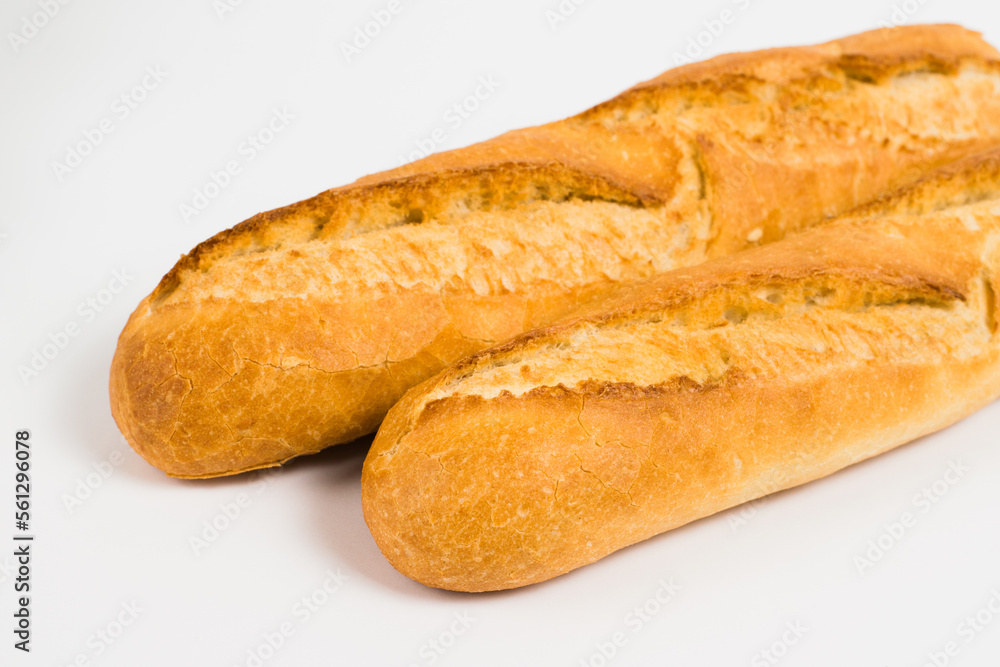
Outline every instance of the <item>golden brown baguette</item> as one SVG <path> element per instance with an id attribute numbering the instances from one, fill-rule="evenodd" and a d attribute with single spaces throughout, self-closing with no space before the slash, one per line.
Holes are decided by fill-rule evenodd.
<path id="1" fill-rule="evenodd" d="M 575 317 L 474 355 L 409 391 L 387 416 L 365 461 L 362 484 L 364 516 L 379 547 L 399 572 L 430 586 L 463 591 L 507 589 L 542 581 L 590 563 L 628 545 L 771 492 L 808 482 L 953 423 L 1000 396 L 1000 340 L 997 292 L 1000 287 L 1000 150 L 932 175 L 915 186 L 837 220 L 767 246 L 662 275 L 625 288 Z"/>
<path id="2" fill-rule="evenodd" d="M 1000 136 L 1000 59 L 976 34 L 955 26 L 923 26 L 868 33 L 818 46 L 732 55 L 677 69 L 568 120 L 509 133 L 476 146 L 434 156 L 253 218 L 207 241 L 182 258 L 133 314 L 121 335 L 111 370 L 110 392 L 113 415 L 127 440 L 147 461 L 176 477 L 206 477 L 270 466 L 373 431 L 391 405 L 408 389 L 459 358 L 560 317 L 618 284 L 781 238 L 788 232 L 846 210 L 949 159 L 980 149 Z"/>

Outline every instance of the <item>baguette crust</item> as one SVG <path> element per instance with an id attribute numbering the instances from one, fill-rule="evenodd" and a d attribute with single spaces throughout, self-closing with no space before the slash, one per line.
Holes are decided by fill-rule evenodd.
<path id="1" fill-rule="evenodd" d="M 115 354 L 110 381 L 112 412 L 125 437 L 146 460 L 175 477 L 209 477 L 269 466 L 372 432 L 392 404 L 409 388 L 470 353 L 558 319 L 618 285 L 771 241 L 871 199 L 879 193 L 1000 139 L 1000 58 L 977 34 L 954 26 L 921 26 L 869 33 L 818 46 L 739 54 L 673 70 L 571 119 L 510 133 L 469 148 L 443 153 L 253 218 L 204 242 L 177 263 L 128 321 Z"/>
<path id="2" fill-rule="evenodd" d="M 630 285 L 567 320 L 473 355 L 410 391 L 388 414 L 365 461 L 362 485 L 364 516 L 381 550 L 400 572 L 427 585 L 461 591 L 502 590 L 547 580 L 667 530 L 770 493 L 811 481 L 951 424 L 1000 396 L 1000 318 L 996 297 L 1000 278 L 1000 155 L 998 151 L 944 169 L 903 190 L 831 222 L 776 243 Z"/>

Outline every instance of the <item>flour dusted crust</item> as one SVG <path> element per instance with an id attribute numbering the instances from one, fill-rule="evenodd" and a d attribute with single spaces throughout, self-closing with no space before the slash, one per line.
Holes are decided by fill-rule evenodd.
<path id="1" fill-rule="evenodd" d="M 376 541 L 388 560 L 404 574 L 427 585 L 462 591 L 507 589 L 546 580 L 662 532 L 772 492 L 814 480 L 953 423 L 1000 396 L 1000 154 L 999 150 L 951 166 L 843 217 L 781 241 L 628 285 L 566 320 L 472 355 L 410 391 L 388 414 L 365 462 L 362 486 L 364 515 Z"/>
<path id="2" fill-rule="evenodd" d="M 128 441 L 148 461 L 174 477 L 210 477 L 270 466 L 371 432 L 403 392 L 464 356 L 555 320 L 619 285 L 768 242 L 845 210 L 1000 138 L 1000 65 L 997 53 L 974 33 L 955 26 L 921 26 L 869 33 L 821 45 L 725 56 L 668 72 L 580 115 L 416 162 L 251 218 L 199 245 L 179 262 L 135 311 L 122 333 L 110 372 L 111 412 Z"/>

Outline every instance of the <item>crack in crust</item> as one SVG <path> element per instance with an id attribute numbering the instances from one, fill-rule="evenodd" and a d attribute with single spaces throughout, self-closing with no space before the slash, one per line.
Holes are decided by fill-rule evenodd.
<path id="1" fill-rule="evenodd" d="M 162 279 L 153 294 L 153 306 L 163 304 L 180 285 L 186 272 L 209 270 L 215 263 L 229 258 L 322 240 L 341 238 L 432 220 L 454 223 L 473 211 L 508 210 L 538 201 L 561 202 L 576 199 L 583 201 L 601 201 L 638 208 L 661 203 L 657 193 L 631 190 L 602 175 L 569 168 L 554 161 L 548 164 L 506 163 L 494 167 L 447 171 L 436 174 L 417 174 L 381 183 L 330 190 L 309 200 L 260 214 L 199 244 Z"/>
<path id="2" fill-rule="evenodd" d="M 672 272 L 670 282 L 652 291 L 653 281 L 648 281 L 642 286 L 651 292 L 639 303 L 629 298 L 616 302 L 616 294 L 592 305 L 596 313 L 525 333 L 506 342 L 478 352 L 453 365 L 447 371 L 448 379 L 441 381 L 441 393 L 461 392 L 464 383 L 497 369 L 524 362 L 532 356 L 552 352 L 567 357 L 576 354 L 576 340 L 604 329 L 627 329 L 631 334 L 638 326 L 665 327 L 681 332 L 691 332 L 798 315 L 807 310 L 832 308 L 847 312 L 862 312 L 870 308 L 889 307 L 904 305 L 947 309 L 953 301 L 966 302 L 966 295 L 955 285 L 932 282 L 921 276 L 875 274 L 869 267 L 862 271 L 825 270 L 806 267 L 800 270 L 779 273 L 774 271 L 749 272 L 736 278 L 728 277 L 715 283 L 684 286 L 683 270 Z M 675 389 L 677 382 L 689 388 L 704 388 L 685 375 L 669 382 L 638 388 L 629 383 L 588 381 L 578 386 L 582 393 L 622 392 L 627 387 L 654 395 Z"/>

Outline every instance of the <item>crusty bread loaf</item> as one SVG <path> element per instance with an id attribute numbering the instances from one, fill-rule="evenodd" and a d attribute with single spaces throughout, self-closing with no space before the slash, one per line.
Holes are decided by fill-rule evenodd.
<path id="1" fill-rule="evenodd" d="M 912 187 L 848 215 L 779 242 L 630 285 L 563 322 L 478 353 L 409 391 L 387 416 L 365 461 L 362 485 L 364 516 L 381 551 L 400 572 L 427 585 L 462 591 L 506 589 L 542 581 L 597 560 L 627 545 L 774 491 L 808 482 L 948 425 L 1000 396 L 1000 155 L 998 151 L 938 172 Z"/>
<path id="2" fill-rule="evenodd" d="M 274 465 L 372 431 L 403 392 L 459 358 L 559 317 L 618 284 L 781 238 L 788 232 L 846 210 L 951 159 L 980 149 L 1000 136 L 1000 59 L 976 34 L 955 26 L 921 26 L 869 33 L 818 46 L 733 55 L 677 69 L 568 120 L 510 133 L 476 146 L 434 156 L 253 218 L 203 243 L 178 262 L 133 314 L 121 335 L 110 373 L 112 414 L 128 441 L 147 461 L 176 477 L 209 477 Z"/>

